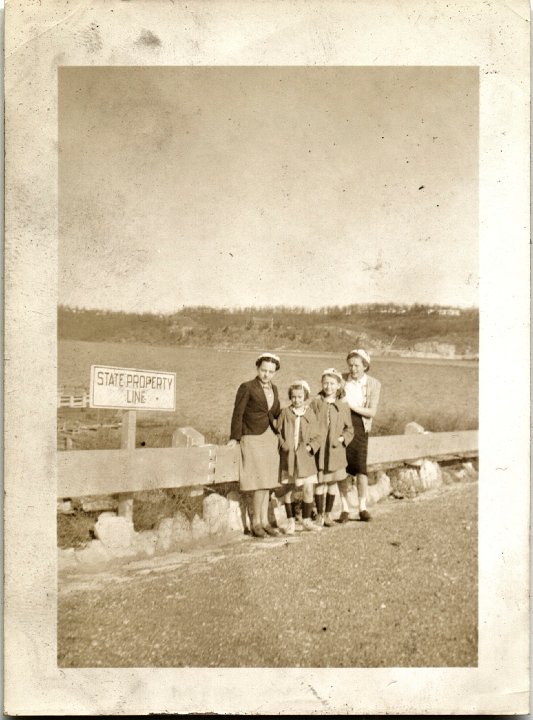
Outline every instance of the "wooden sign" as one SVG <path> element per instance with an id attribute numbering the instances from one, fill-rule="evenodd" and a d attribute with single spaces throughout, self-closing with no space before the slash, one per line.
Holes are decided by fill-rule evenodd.
<path id="1" fill-rule="evenodd" d="M 176 373 L 142 370 L 109 366 L 92 365 L 91 369 L 90 386 L 90 407 L 131 410 L 176 411 Z"/>

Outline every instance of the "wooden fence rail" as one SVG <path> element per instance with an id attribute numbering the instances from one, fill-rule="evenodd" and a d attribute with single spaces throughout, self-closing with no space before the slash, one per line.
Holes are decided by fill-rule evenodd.
<path id="1" fill-rule="evenodd" d="M 57 407 L 59 408 L 63 407 L 76 408 L 85 408 L 89 407 L 89 395 L 87 392 L 75 395 L 62 394 L 58 394 L 57 399 Z"/>
<path id="2" fill-rule="evenodd" d="M 59 498 L 67 498 L 133 492 L 144 490 L 239 482 L 239 448 L 211 445 L 197 447 L 148 448 L 124 450 L 82 450 L 57 453 L 58 489 L 57 494 Z M 369 471 L 391 467 L 425 458 L 440 459 L 475 457 L 478 451 L 478 431 L 472 431 L 371 437 L 369 441 L 368 463 Z"/>

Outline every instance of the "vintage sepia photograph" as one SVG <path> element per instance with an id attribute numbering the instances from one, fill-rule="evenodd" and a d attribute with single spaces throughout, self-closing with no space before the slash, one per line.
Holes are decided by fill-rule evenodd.
<path id="1" fill-rule="evenodd" d="M 473 67 L 71 67 L 58 69 L 59 194 L 58 337 L 58 535 L 59 557 L 58 660 L 59 667 L 473 667 L 478 661 L 477 571 L 478 391 L 478 154 L 479 72 Z"/>
<path id="2" fill-rule="evenodd" d="M 520 714 L 529 710 L 529 359 L 529 6 L 526 0 L 404 0 L 260 1 L 40 0 L 19 5 L 7 0 L 5 42 L 5 526 L 4 711 L 6 715 L 293 714 Z"/>

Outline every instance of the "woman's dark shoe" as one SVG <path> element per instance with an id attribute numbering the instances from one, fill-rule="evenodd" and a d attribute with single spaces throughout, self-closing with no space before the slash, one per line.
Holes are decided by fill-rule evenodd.
<path id="1" fill-rule="evenodd" d="M 345 511 L 342 511 L 337 521 L 339 523 L 343 524 L 349 521 L 349 513 Z"/>
<path id="2" fill-rule="evenodd" d="M 372 517 L 368 511 L 367 510 L 363 510 L 359 512 L 359 519 L 362 521 L 366 522 L 370 521 Z"/>
<path id="3" fill-rule="evenodd" d="M 252 526 L 252 528 L 251 532 L 252 536 L 260 538 L 265 538 L 266 534 L 264 530 L 261 526 Z"/>
<path id="4" fill-rule="evenodd" d="M 280 530 L 269 525 L 262 526 L 262 530 L 267 534 L 273 537 L 276 537 L 281 535 L 281 534 Z"/>

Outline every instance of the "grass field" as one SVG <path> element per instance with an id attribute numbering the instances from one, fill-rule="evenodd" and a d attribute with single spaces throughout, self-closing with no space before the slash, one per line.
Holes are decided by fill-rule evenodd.
<path id="1" fill-rule="evenodd" d="M 68 388 L 89 388 L 90 364 L 114 365 L 140 369 L 177 372 L 177 409 L 175 413 L 138 412 L 138 444 L 144 443 L 148 447 L 168 445 L 173 427 L 191 425 L 204 434 L 209 442 L 223 443 L 228 439 L 230 421 L 236 389 L 240 383 L 254 377 L 257 352 L 118 343 L 97 343 L 64 340 L 59 342 L 58 359 L 58 385 Z M 388 358 L 373 360 L 371 373 L 383 383 L 380 407 L 373 428 L 373 434 L 401 434 L 407 421 L 416 421 L 430 431 L 464 430 L 478 427 L 478 366 L 476 362 Z M 306 378 L 314 393 L 319 390 L 320 375 L 324 368 L 333 366 L 345 371 L 344 355 L 337 354 L 286 352 L 281 354 L 282 367 L 275 379 L 285 405 L 287 386 L 296 378 Z M 119 447 L 120 437 L 118 429 L 79 436 L 74 447 Z M 60 419 L 75 415 L 79 418 L 93 416 L 97 411 L 85 412 L 60 409 Z M 102 423 L 113 411 L 99 411 L 99 419 Z"/>

